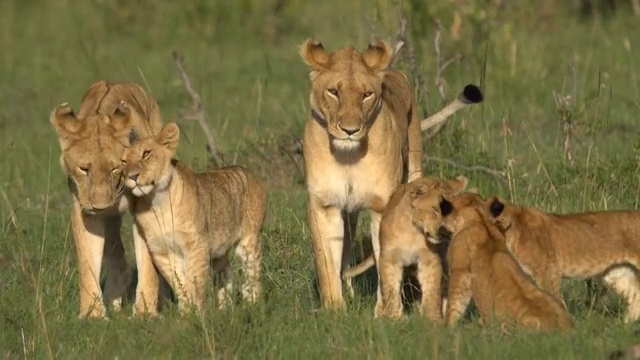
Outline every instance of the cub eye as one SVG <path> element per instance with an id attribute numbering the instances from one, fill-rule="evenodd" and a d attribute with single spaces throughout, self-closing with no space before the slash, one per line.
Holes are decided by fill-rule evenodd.
<path id="1" fill-rule="evenodd" d="M 363 94 L 363 99 L 366 100 L 372 96 L 374 92 L 368 91 Z"/>
<path id="2" fill-rule="evenodd" d="M 111 171 L 112 174 L 115 174 L 121 171 L 121 169 L 117 167 L 115 169 L 114 167 Z"/>
<path id="3" fill-rule="evenodd" d="M 328 89 L 327 92 L 331 95 L 337 98 L 339 97 L 339 95 L 338 90 L 334 89 Z"/>
<path id="4" fill-rule="evenodd" d="M 127 161 L 124 159 L 121 160 L 121 165 L 124 166 L 128 165 L 127 164 Z"/>
<path id="5" fill-rule="evenodd" d="M 89 170 L 89 168 L 85 166 L 78 166 L 78 168 L 79 172 L 83 174 L 83 175 L 87 175 Z"/>
<path id="6" fill-rule="evenodd" d="M 142 155 L 143 159 L 147 159 L 151 154 L 151 151 L 149 150 L 145 150 Z"/>

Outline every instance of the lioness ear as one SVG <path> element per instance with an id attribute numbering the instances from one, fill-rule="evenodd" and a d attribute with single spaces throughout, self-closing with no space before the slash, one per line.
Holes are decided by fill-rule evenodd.
<path id="1" fill-rule="evenodd" d="M 178 146 L 179 140 L 180 130 L 178 126 L 175 122 L 171 122 L 164 126 L 158 135 L 158 143 L 163 146 L 172 151 L 176 150 Z"/>
<path id="2" fill-rule="evenodd" d="M 121 101 L 116 108 L 113 113 L 109 118 L 109 123 L 115 130 L 117 132 L 127 131 L 127 136 L 128 134 L 127 130 L 131 129 L 133 116 L 135 116 L 132 109 L 123 101 Z"/>
<path id="3" fill-rule="evenodd" d="M 373 71 L 378 71 L 383 70 L 387 68 L 391 60 L 392 56 L 392 51 L 389 45 L 383 41 L 377 40 L 370 44 L 368 48 L 363 54 L 363 58 L 367 66 Z"/>
<path id="4" fill-rule="evenodd" d="M 51 122 L 56 129 L 62 142 L 63 138 L 67 137 L 72 136 L 78 132 L 82 126 L 82 122 L 78 121 L 77 117 L 73 111 L 66 102 L 59 105 L 51 112 L 50 119 Z"/>
<path id="5" fill-rule="evenodd" d="M 300 49 L 300 54 L 306 63 L 315 70 L 324 70 L 328 68 L 329 59 L 329 55 L 326 51 L 321 43 L 313 38 L 308 38 L 302 45 Z"/>
<path id="6" fill-rule="evenodd" d="M 499 199 L 496 196 L 491 203 L 490 206 L 490 212 L 493 217 L 497 217 L 503 213 L 505 206 L 503 202 Z"/>

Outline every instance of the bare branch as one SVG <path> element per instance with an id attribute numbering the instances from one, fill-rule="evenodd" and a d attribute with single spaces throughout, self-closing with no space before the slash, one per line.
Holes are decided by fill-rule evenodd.
<path id="1" fill-rule="evenodd" d="M 221 166 L 225 164 L 220 153 L 217 148 L 213 133 L 210 129 L 206 121 L 205 114 L 202 105 L 201 97 L 194 89 L 184 67 L 184 59 L 177 51 L 173 51 L 173 56 L 179 75 L 183 85 L 191 99 L 192 103 L 190 111 L 180 111 L 182 119 L 199 122 L 198 123 L 205 137 L 207 144 L 207 149 L 211 156 L 215 166 Z"/>
<path id="2" fill-rule="evenodd" d="M 483 172 L 494 177 L 498 181 L 502 183 L 506 183 L 506 172 L 502 170 L 498 170 L 490 168 L 484 166 L 476 165 L 470 166 L 461 164 L 453 160 L 431 156 L 427 156 L 426 159 L 428 161 L 434 161 L 447 164 L 461 169 L 467 171 L 478 171 Z"/>

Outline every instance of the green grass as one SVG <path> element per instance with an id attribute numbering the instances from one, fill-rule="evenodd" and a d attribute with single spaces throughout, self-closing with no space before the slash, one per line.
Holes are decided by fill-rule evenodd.
<path id="1" fill-rule="evenodd" d="M 280 146 L 300 137 L 308 109 L 309 72 L 297 54 L 298 44 L 313 35 L 332 50 L 350 44 L 364 48 L 373 34 L 391 40 L 399 23 L 394 1 L 288 1 L 278 14 L 271 11 L 271 1 L 190 1 L 143 0 L 136 3 L 114 0 L 8 0 L 0 3 L 0 280 L 0 357 L 13 358 L 322 358 L 601 359 L 614 350 L 637 342 L 636 327 L 621 322 L 624 305 L 616 295 L 604 290 L 591 302 L 583 282 L 565 282 L 563 290 L 578 329 L 573 334 L 560 336 L 518 332 L 509 335 L 495 328 L 482 328 L 474 320 L 454 329 L 441 329 L 413 314 L 404 322 L 373 321 L 372 273 L 356 281 L 358 294 L 344 314 L 319 313 L 309 235 L 305 212 L 306 194 L 301 172 L 302 160 L 282 153 Z M 268 217 L 263 231 L 265 299 L 253 308 L 240 304 L 227 311 L 207 310 L 205 317 L 179 317 L 173 304 L 164 309 L 162 320 L 129 320 L 130 308 L 106 321 L 78 321 L 78 286 L 68 214 L 70 199 L 58 160 L 59 150 L 55 133 L 47 117 L 54 106 L 67 100 L 76 108 L 89 83 L 101 79 L 143 82 L 160 104 L 165 121 L 175 120 L 178 109 L 188 106 L 188 98 L 177 77 L 171 54 L 176 49 L 185 56 L 187 69 L 204 102 L 208 118 L 227 160 L 248 166 L 266 180 L 270 187 Z M 483 195 L 502 194 L 520 203 L 560 212 L 637 207 L 640 196 L 638 122 L 640 114 L 640 56 L 639 23 L 622 1 L 614 16 L 582 19 L 568 6 L 546 1 L 535 7 L 506 3 L 500 11 L 490 2 L 466 0 L 460 8 L 462 23 L 460 40 L 451 38 L 454 1 L 407 1 L 418 65 L 425 78 L 431 96 L 420 108 L 433 112 L 444 104 L 434 87 L 433 20 L 439 18 L 444 26 L 442 50 L 445 59 L 459 51 L 464 57 L 445 71 L 447 100 L 453 98 L 467 82 L 482 84 L 487 101 L 457 115 L 439 136 L 424 144 L 426 154 L 468 165 L 481 165 L 507 171 L 510 180 L 504 184 L 481 172 L 467 172 L 443 163 L 427 161 L 426 172 L 444 177 L 465 174 Z M 569 112 L 577 126 L 572 139 L 574 166 L 563 161 L 561 118 L 553 99 L 553 91 L 574 96 Z M 205 145 L 196 123 L 182 122 L 185 136 L 179 150 L 179 157 L 201 170 L 207 165 Z M 369 251 L 362 225 L 355 253 L 359 258 Z M 131 263 L 133 258 L 128 218 L 123 232 Z"/>

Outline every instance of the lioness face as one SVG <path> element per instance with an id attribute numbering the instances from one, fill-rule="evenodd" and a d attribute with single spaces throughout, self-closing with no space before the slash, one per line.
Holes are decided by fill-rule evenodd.
<path id="1" fill-rule="evenodd" d="M 313 69 L 310 75 L 313 87 L 310 100 L 313 118 L 326 127 L 332 146 L 339 151 L 349 151 L 358 149 L 366 137 L 374 119 L 377 117 L 382 105 L 382 87 L 384 76 L 384 71 L 391 59 L 392 51 L 386 43 L 379 41 L 370 45 L 366 51 L 360 52 L 350 47 L 331 53 L 327 53 L 320 42 L 310 39 L 301 47 L 301 55 L 307 64 Z"/>
<path id="2" fill-rule="evenodd" d="M 168 123 L 160 132 L 156 137 L 149 137 L 135 141 L 131 147 L 125 150 L 122 156 L 121 161 L 123 168 L 124 183 L 134 196 L 139 197 L 146 196 L 156 189 L 166 187 L 170 181 L 171 173 L 171 160 L 174 156 L 179 142 L 179 127 L 174 123 Z"/>
<path id="3" fill-rule="evenodd" d="M 123 107 L 118 109 L 112 116 L 96 115 L 91 115 L 79 120 L 65 102 L 56 108 L 51 114 L 51 121 L 58 132 L 62 153 L 60 159 L 61 166 L 69 177 L 69 184 L 74 195 L 85 212 L 92 213 L 103 211 L 112 208 L 122 195 L 123 186 L 120 165 L 120 156 L 128 144 L 127 130 L 130 123 L 130 112 Z"/>

